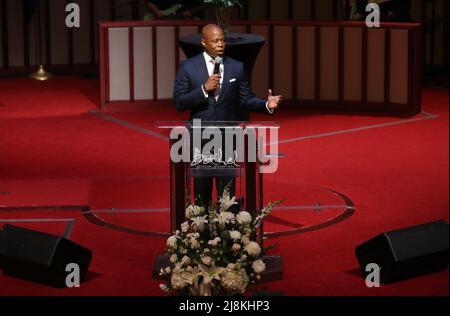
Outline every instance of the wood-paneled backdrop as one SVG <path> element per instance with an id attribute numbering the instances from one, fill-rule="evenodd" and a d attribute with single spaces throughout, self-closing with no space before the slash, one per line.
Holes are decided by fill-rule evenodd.
<path id="1" fill-rule="evenodd" d="M 131 0 L 40 0 L 42 39 L 42 60 L 45 65 L 77 65 L 94 64 L 98 62 L 98 31 L 97 22 L 102 21 L 121 21 L 142 19 L 145 11 L 144 0 L 138 0 L 135 6 L 130 5 Z M 12 71 L 37 64 L 36 58 L 37 54 L 36 44 L 38 19 L 35 17 L 30 26 L 24 22 L 24 0 L 0 0 L 0 72 L 7 70 Z M 341 19 L 345 16 L 343 6 L 344 0 L 248 0 L 245 7 L 236 12 L 236 18 L 245 19 L 281 20 L 290 19 L 330 21 Z M 424 0 L 413 0 L 412 14 L 416 21 L 426 22 L 424 36 L 425 64 L 448 65 L 448 0 L 438 0 L 435 9 L 436 17 L 434 45 L 432 45 L 429 21 L 432 13 L 431 5 L 427 4 Z M 81 27 L 77 29 L 69 29 L 65 27 L 65 5 L 70 2 L 79 3 L 81 10 Z M 207 18 L 214 19 L 214 13 L 210 10 L 205 13 Z"/>

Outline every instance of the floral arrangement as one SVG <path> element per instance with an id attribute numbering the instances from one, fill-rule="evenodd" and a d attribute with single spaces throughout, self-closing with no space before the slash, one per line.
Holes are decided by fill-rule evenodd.
<path id="1" fill-rule="evenodd" d="M 241 0 L 204 0 L 204 3 L 212 5 L 216 7 L 232 7 L 238 5 L 238 6 L 242 6 L 241 4 Z"/>
<path id="2" fill-rule="evenodd" d="M 189 205 L 186 210 L 186 220 L 176 234 L 168 238 L 166 252 L 170 257 L 171 266 L 161 270 L 159 274 L 169 281 L 165 284 L 159 286 L 164 292 L 185 295 L 201 296 L 242 294 L 259 280 L 266 267 L 263 261 L 263 256 L 269 248 L 261 249 L 260 245 L 255 241 L 258 231 L 264 219 L 274 207 L 282 203 L 282 201 L 267 205 L 254 219 L 250 213 L 243 211 L 232 213 L 232 206 L 237 204 L 235 197 L 231 198 L 227 187 L 216 205 L 212 204 L 208 209 L 195 205 Z"/>

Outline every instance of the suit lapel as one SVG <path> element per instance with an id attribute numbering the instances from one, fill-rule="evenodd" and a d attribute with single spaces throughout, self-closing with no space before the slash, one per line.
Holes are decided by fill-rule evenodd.
<path id="1" fill-rule="evenodd" d="M 201 83 L 205 83 L 208 79 L 209 78 L 208 71 L 203 54 L 203 53 L 200 55 L 199 55 L 196 62 L 198 70 L 198 74 L 200 75 L 200 81 Z"/>

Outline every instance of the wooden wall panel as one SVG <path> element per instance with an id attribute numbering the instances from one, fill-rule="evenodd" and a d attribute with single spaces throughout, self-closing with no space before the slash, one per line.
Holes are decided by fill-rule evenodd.
<path id="1" fill-rule="evenodd" d="M 338 28 L 334 27 L 321 27 L 321 37 L 320 41 L 321 51 L 320 60 L 321 58 L 320 81 L 320 99 L 326 101 L 336 101 L 339 97 L 339 49 Z"/>
<path id="2" fill-rule="evenodd" d="M 367 100 L 370 102 L 384 102 L 385 80 L 385 37 L 386 31 L 382 29 L 377 30 L 373 29 L 368 31 L 368 46 L 367 85 Z"/>
<path id="3" fill-rule="evenodd" d="M 361 80 L 362 70 L 361 66 L 362 62 L 363 43 L 362 40 L 362 29 L 350 28 L 344 29 L 344 72 L 343 76 L 344 80 L 344 100 L 349 101 L 361 101 L 362 93 L 362 84 Z"/>
<path id="4" fill-rule="evenodd" d="M 65 10 L 66 2 L 59 0 L 50 0 L 50 21 L 51 25 L 50 32 L 51 54 L 51 63 L 55 65 L 64 64 L 69 64 L 69 45 L 68 47 L 69 40 L 68 33 L 68 29 L 65 24 L 66 13 Z"/>
<path id="5" fill-rule="evenodd" d="M 122 101 L 130 99 L 130 84 L 129 49 L 129 32 L 128 28 L 114 28 L 109 30 L 109 62 L 110 72 L 109 76 L 110 80 L 110 101 Z"/>
<path id="6" fill-rule="evenodd" d="M 90 14 L 91 16 L 90 0 L 77 0 L 78 3 L 82 9 L 80 22 L 82 27 L 73 29 L 73 45 L 74 63 L 77 64 L 90 63 L 91 59 L 91 50 L 90 48 L 91 36 L 90 32 L 91 28 Z"/>
<path id="7" fill-rule="evenodd" d="M 289 0 L 277 0 L 276 2 L 272 1 L 271 4 L 270 8 L 271 10 L 270 15 L 271 19 L 276 20 L 280 20 L 287 19 L 289 16 Z"/>
<path id="8" fill-rule="evenodd" d="M 292 82 L 293 65 L 292 46 L 292 28 L 289 26 L 281 26 L 279 27 L 274 27 L 274 76 L 274 88 L 274 93 L 278 94 L 282 94 L 285 99 L 292 99 L 293 95 Z"/>
<path id="9" fill-rule="evenodd" d="M 153 56 L 152 43 L 153 45 L 152 31 L 152 27 L 138 27 L 134 29 L 134 70 L 134 88 L 135 100 L 149 100 L 153 99 Z"/>
<path id="10" fill-rule="evenodd" d="M 174 61 L 175 59 L 175 43 L 174 39 L 175 33 L 175 27 L 157 27 L 157 63 L 158 61 L 157 67 L 158 99 L 171 99 L 173 96 L 173 89 L 175 77 L 176 69 Z"/>
<path id="11" fill-rule="evenodd" d="M 263 20 L 267 18 L 266 9 L 266 0 L 248 0 L 249 19 Z"/>
<path id="12" fill-rule="evenodd" d="M 315 20 L 320 21 L 332 21 L 333 19 L 333 0 L 315 0 L 315 8 L 316 6 L 315 13 Z"/>
<path id="13" fill-rule="evenodd" d="M 252 33 L 257 34 L 266 38 L 266 42 L 261 51 L 255 63 L 252 79 L 252 88 L 255 94 L 259 96 L 265 96 L 269 87 L 269 44 L 267 40 L 269 37 L 269 28 L 266 26 L 252 26 Z"/>
<path id="14" fill-rule="evenodd" d="M 397 103 L 406 104 L 408 101 L 408 61 L 409 63 L 408 54 L 408 31 L 404 30 L 391 30 L 391 59 L 390 66 L 391 64 L 390 81 L 390 101 L 393 103 Z"/>
<path id="15" fill-rule="evenodd" d="M 297 1 L 293 0 L 293 17 L 294 19 L 303 20 L 309 20 L 311 17 L 312 2 L 310 1 Z"/>
<path id="16" fill-rule="evenodd" d="M 3 63 L 4 56 L 3 55 L 3 31 L 2 27 L 3 19 L 2 21 L 3 16 L 2 5 L 2 1 L 4 1 L 5 0 L 0 0 L 0 69 L 4 66 Z"/>
<path id="17" fill-rule="evenodd" d="M 17 66 L 24 66 L 24 51 L 23 24 L 23 10 L 22 1 L 16 1 L 7 1 L 8 16 L 7 20 L 8 24 L 8 32 L 9 30 L 8 43 L 9 65 L 12 67 Z"/>
<path id="18" fill-rule="evenodd" d="M 298 96 L 300 100 L 313 100 L 315 97 L 315 60 L 316 56 L 315 43 L 315 27 L 299 27 L 298 30 L 298 78 L 297 88 L 298 92 Z"/>

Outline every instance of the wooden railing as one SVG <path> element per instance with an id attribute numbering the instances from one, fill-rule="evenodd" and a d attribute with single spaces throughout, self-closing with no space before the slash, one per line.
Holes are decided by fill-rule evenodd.
<path id="1" fill-rule="evenodd" d="M 256 62 L 252 78 L 253 89 L 256 94 L 265 96 L 269 87 L 289 100 L 300 106 L 338 110 L 351 110 L 410 116 L 421 111 L 420 95 L 422 60 L 420 47 L 422 37 L 421 24 L 390 23 L 376 29 L 368 29 L 364 23 L 354 22 L 265 21 L 234 22 L 230 31 L 260 34 L 266 38 L 266 43 Z M 124 22 L 100 23 L 100 55 L 101 107 L 118 102 L 128 103 L 137 102 L 150 104 L 155 101 L 171 99 L 174 81 L 179 64 L 185 57 L 178 45 L 178 39 L 186 35 L 197 34 L 204 22 L 159 21 L 155 22 Z"/>

